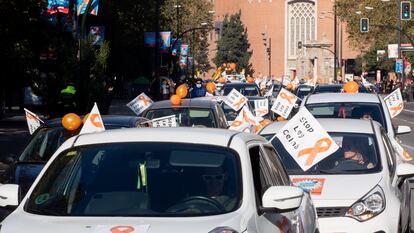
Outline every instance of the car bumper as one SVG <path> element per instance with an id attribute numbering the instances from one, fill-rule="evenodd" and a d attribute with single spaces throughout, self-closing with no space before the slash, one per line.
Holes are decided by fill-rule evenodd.
<path id="1" fill-rule="evenodd" d="M 319 218 L 318 221 L 319 221 L 320 233 L 364 233 L 368 232 L 373 233 L 378 232 L 389 233 L 393 233 L 398 232 L 398 215 L 394 217 L 387 214 L 383 212 L 379 215 L 375 217 L 370 220 L 364 222 L 360 222 L 352 218 L 348 217 Z"/>

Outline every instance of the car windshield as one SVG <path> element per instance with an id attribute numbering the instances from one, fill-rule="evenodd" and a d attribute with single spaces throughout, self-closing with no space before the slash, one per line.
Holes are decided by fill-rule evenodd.
<path id="1" fill-rule="evenodd" d="M 373 138 L 373 135 L 368 134 L 340 133 L 331 133 L 330 135 L 338 145 L 340 148 L 334 153 L 325 158 L 305 172 L 300 167 L 292 157 L 285 149 L 279 140 L 276 138 L 272 140 L 272 144 L 278 152 L 283 164 L 286 168 L 290 176 L 291 175 L 296 175 L 313 174 L 317 175 L 336 174 L 358 174 L 375 173 L 381 171 L 381 164 L 379 155 L 377 153 L 377 147 L 376 142 Z M 269 139 L 274 135 L 263 135 Z"/>
<path id="2" fill-rule="evenodd" d="M 221 105 L 227 121 L 234 121 L 237 117 L 239 113 L 242 110 L 236 111 L 232 108 L 223 102 Z"/>
<path id="3" fill-rule="evenodd" d="M 189 108 L 183 107 L 181 108 L 172 108 L 152 109 L 148 111 L 145 117 L 151 120 L 157 118 L 165 117 L 168 116 L 175 115 L 178 126 L 185 127 L 200 127 L 217 128 L 217 126 L 214 115 L 211 109 L 193 108 Z"/>
<path id="4" fill-rule="evenodd" d="M 302 99 L 310 93 L 312 92 L 313 88 L 314 87 L 308 86 L 300 86 L 297 91 L 296 95 L 300 98 Z"/>
<path id="5" fill-rule="evenodd" d="M 245 96 L 259 96 L 260 94 L 260 92 L 257 86 L 251 85 L 239 85 L 235 86 L 224 86 L 223 89 L 223 95 L 227 95 L 233 90 L 231 89 L 235 89 Z"/>
<path id="6" fill-rule="evenodd" d="M 306 107 L 311 113 L 316 118 L 336 118 L 365 119 L 369 120 L 371 119 L 378 122 L 387 130 L 387 126 L 385 123 L 384 116 L 381 110 L 380 104 L 376 103 L 318 103 L 316 104 L 306 104 Z"/>
<path id="7" fill-rule="evenodd" d="M 341 93 L 342 91 L 342 85 L 318 85 L 320 86 L 316 86 L 313 92 L 313 94 L 322 93 Z M 358 92 L 359 93 L 369 93 L 369 91 L 363 85 L 359 85 Z"/>
<path id="8" fill-rule="evenodd" d="M 42 177 L 29 198 L 25 210 L 31 213 L 43 215 L 66 216 L 154 216 L 167 217 L 190 216 L 201 216 L 222 214 L 234 211 L 239 207 L 242 191 L 239 159 L 236 153 L 223 147 L 178 143 L 140 142 L 142 143 L 115 143 L 76 147 L 62 152 L 53 162 Z"/>
<path id="9" fill-rule="evenodd" d="M 33 137 L 30 142 L 25 149 L 18 159 L 18 161 L 23 162 L 45 162 L 49 160 L 49 159 L 61 144 L 65 141 L 65 137 L 71 137 L 64 128 L 60 127 L 49 127 L 47 128 L 41 128 Z"/>

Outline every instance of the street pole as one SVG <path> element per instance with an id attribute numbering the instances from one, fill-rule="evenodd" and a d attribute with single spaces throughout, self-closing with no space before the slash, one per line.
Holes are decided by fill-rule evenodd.
<path id="1" fill-rule="evenodd" d="M 155 0 L 155 13 L 156 17 L 155 28 L 155 63 L 154 61 L 155 69 L 155 85 L 156 83 L 158 88 L 160 86 L 159 71 L 159 33 L 160 29 L 159 18 L 160 3 L 159 0 Z M 160 98 L 160 92 L 158 91 L 157 90 L 156 95 L 157 99 Z M 155 89 L 158 90 L 158 89 L 159 88 Z"/>
<path id="2" fill-rule="evenodd" d="M 342 22 L 340 22 L 340 41 L 339 39 L 340 43 L 340 69 L 341 75 L 341 79 L 342 81 L 344 76 L 343 71 L 343 33 Z"/>
<path id="3" fill-rule="evenodd" d="M 397 28 L 399 28 L 398 32 L 397 33 L 398 52 L 398 58 L 400 59 L 404 57 L 402 57 L 401 44 L 401 29 L 402 31 L 401 24 L 401 0 L 397 0 Z M 402 63 L 403 65 L 402 73 L 401 74 L 397 73 L 399 81 L 400 79 L 401 81 L 401 86 L 402 92 L 404 89 L 404 59 Z"/>
<path id="4" fill-rule="evenodd" d="M 180 26 L 179 28 L 180 24 L 179 20 L 180 14 L 179 9 L 181 6 L 179 4 L 179 0 L 176 1 L 176 5 L 177 11 L 176 9 L 177 15 L 177 30 L 176 34 L 177 32 L 177 37 L 179 36 L 180 32 Z"/>
<path id="5" fill-rule="evenodd" d="M 334 3 L 334 81 L 337 81 L 337 22 L 336 5 L 336 0 Z"/>
<path id="6" fill-rule="evenodd" d="M 192 78 L 194 78 L 195 72 L 195 30 L 193 30 L 192 48 L 192 58 L 193 56 L 192 63 Z"/>
<path id="7" fill-rule="evenodd" d="M 272 46 L 271 39 L 269 36 L 269 44 L 268 53 L 268 57 L 269 63 L 268 61 L 269 65 L 268 63 L 269 67 L 269 72 L 268 76 L 270 79 L 271 75 L 271 54 L 272 50 L 271 52 Z"/>

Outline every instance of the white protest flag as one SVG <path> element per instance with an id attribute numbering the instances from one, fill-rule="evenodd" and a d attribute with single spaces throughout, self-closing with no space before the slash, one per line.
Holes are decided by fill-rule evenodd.
<path id="1" fill-rule="evenodd" d="M 94 103 L 94 105 L 85 122 L 79 134 L 91 133 L 105 131 L 105 129 L 102 118 L 99 111 L 98 107 L 96 103 Z"/>
<path id="2" fill-rule="evenodd" d="M 245 131 L 245 129 L 250 127 L 251 126 L 260 126 L 260 124 L 256 119 L 256 118 L 251 112 L 248 108 L 247 106 L 244 106 L 237 117 L 232 123 L 229 129 L 234 130 L 241 131 Z"/>
<path id="3" fill-rule="evenodd" d="M 275 135 L 281 142 L 286 150 L 303 170 L 305 171 L 332 154 L 339 148 L 335 142 L 328 134 L 325 130 L 306 108 L 302 108 L 291 120 L 287 122 L 285 126 Z"/>
<path id="4" fill-rule="evenodd" d="M 273 93 L 274 87 L 273 85 L 265 94 L 264 97 L 271 97 Z"/>
<path id="5" fill-rule="evenodd" d="M 95 226 L 92 233 L 147 233 L 150 227 L 150 225 L 146 224 L 148 225 L 120 225 L 116 226 L 112 225 L 99 225 Z"/>
<path id="6" fill-rule="evenodd" d="M 264 99 L 260 100 L 256 100 L 254 101 L 255 107 L 255 115 L 258 116 L 263 116 L 269 113 L 269 103 L 268 99 Z"/>
<path id="7" fill-rule="evenodd" d="M 238 111 L 245 105 L 248 100 L 248 99 L 235 89 L 233 89 L 227 96 L 226 100 L 225 98 L 225 103 L 229 106 L 236 111 Z"/>
<path id="8" fill-rule="evenodd" d="M 159 127 L 177 127 L 177 119 L 175 115 L 169 115 L 171 116 L 167 116 L 159 118 L 152 119 L 151 124 L 152 122 L 152 127 L 158 128 Z"/>
<path id="9" fill-rule="evenodd" d="M 402 97 L 401 91 L 400 88 L 398 88 L 390 94 L 384 98 L 384 100 L 386 104 L 392 118 L 393 118 L 400 114 L 402 111 L 404 107 L 404 103 Z"/>
<path id="10" fill-rule="evenodd" d="M 393 143 L 394 147 L 395 151 L 396 149 L 397 154 L 399 154 L 405 162 L 406 161 L 411 161 L 412 159 L 412 158 L 399 142 L 395 142 L 397 143 Z"/>
<path id="11" fill-rule="evenodd" d="M 297 100 L 297 96 L 293 94 L 286 90 L 287 89 L 282 88 L 271 109 L 272 111 L 286 119 L 288 118 Z"/>
<path id="12" fill-rule="evenodd" d="M 139 115 L 149 107 L 153 102 L 145 93 L 141 93 L 141 94 L 137 96 L 137 97 L 127 104 L 127 105 L 131 110 L 135 112 L 135 114 Z"/>
<path id="13" fill-rule="evenodd" d="M 44 123 L 36 114 L 32 112 L 25 108 L 24 107 L 27 122 L 29 130 L 29 133 L 32 135 L 36 130 L 36 129 L 40 127 L 41 123 Z"/>

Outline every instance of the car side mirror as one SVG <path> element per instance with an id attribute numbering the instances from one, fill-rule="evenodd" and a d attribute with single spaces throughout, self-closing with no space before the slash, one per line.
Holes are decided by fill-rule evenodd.
<path id="1" fill-rule="evenodd" d="M 273 212 L 277 211 L 282 212 L 293 210 L 298 208 L 301 204 L 304 193 L 303 189 L 297 187 L 291 186 L 273 186 L 267 189 L 263 195 L 262 200 L 263 212 Z"/>
<path id="2" fill-rule="evenodd" d="M 396 131 L 396 135 L 398 135 L 407 134 L 411 132 L 411 128 L 408 126 L 400 126 L 402 125 L 398 126 L 397 130 Z"/>
<path id="3" fill-rule="evenodd" d="M 19 202 L 19 192 L 20 190 L 19 185 L 13 184 L 3 184 L 5 185 L 0 185 L 0 207 L 13 206 L 18 206 Z"/>
<path id="4" fill-rule="evenodd" d="M 414 176 L 414 165 L 407 163 L 403 163 L 398 165 L 397 166 L 396 171 L 396 175 L 401 178 L 411 177 Z"/>

